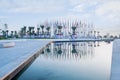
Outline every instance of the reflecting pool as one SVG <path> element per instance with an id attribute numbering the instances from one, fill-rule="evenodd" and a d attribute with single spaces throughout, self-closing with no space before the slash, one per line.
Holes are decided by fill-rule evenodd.
<path id="1" fill-rule="evenodd" d="M 28 67 L 19 73 L 14 79 L 15 80 L 110 80 L 111 63 L 112 55 L 112 42 L 108 43 L 109 42 L 56 42 L 47 45 L 36 60 Z"/>

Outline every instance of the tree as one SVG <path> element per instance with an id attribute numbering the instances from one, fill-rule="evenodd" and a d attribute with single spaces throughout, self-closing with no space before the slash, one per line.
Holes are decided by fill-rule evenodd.
<path id="1" fill-rule="evenodd" d="M 32 34 L 31 30 L 32 32 L 32 27 L 30 26 L 28 27 L 29 31 L 29 36 L 33 35 Z"/>
<path id="2" fill-rule="evenodd" d="M 40 28 L 37 28 L 37 34 L 38 36 L 40 32 Z"/>
<path id="3" fill-rule="evenodd" d="M 13 38 L 13 31 L 11 31 L 10 37 Z"/>
<path id="4" fill-rule="evenodd" d="M 23 29 L 23 35 L 26 35 L 26 26 L 24 26 Z"/>
<path id="5" fill-rule="evenodd" d="M 76 27 L 74 25 L 72 28 L 73 31 L 73 35 L 75 35 L 75 33 Z"/>
<path id="6" fill-rule="evenodd" d="M 118 37 L 119 36 L 115 35 L 114 39 L 117 39 Z"/>
<path id="7" fill-rule="evenodd" d="M 110 38 L 114 38 L 114 36 L 112 35 L 110 35 Z"/>
<path id="8" fill-rule="evenodd" d="M 10 31 L 6 30 L 6 38 L 8 38 L 8 32 Z"/>
<path id="9" fill-rule="evenodd" d="M 93 32 L 94 31 L 90 31 L 90 36 L 93 37 L 93 34 L 92 36 Z"/>
<path id="10" fill-rule="evenodd" d="M 107 35 L 102 36 L 105 38 L 107 38 Z"/>
<path id="11" fill-rule="evenodd" d="M 44 34 L 44 25 L 40 25 L 40 26 L 42 30 L 42 34 Z"/>
<path id="12" fill-rule="evenodd" d="M 94 37 L 96 37 L 96 31 L 94 31 Z"/>
<path id="13" fill-rule="evenodd" d="M 17 31 L 14 31 L 14 37 L 17 38 L 18 38 L 18 36 Z"/>
<path id="14" fill-rule="evenodd" d="M 30 27 L 32 28 L 32 35 L 35 35 L 34 27 Z"/>
<path id="15" fill-rule="evenodd" d="M 23 37 L 24 33 L 24 29 L 22 27 L 20 31 L 20 36 Z"/>
<path id="16" fill-rule="evenodd" d="M 57 28 L 58 26 L 58 34 L 62 33 L 61 32 L 62 26 L 58 25 Z"/>
<path id="17" fill-rule="evenodd" d="M 4 30 L 2 30 L 3 38 L 7 37 L 6 36 L 6 34 Z"/>
<path id="18" fill-rule="evenodd" d="M 49 34 L 50 28 L 51 27 L 47 27 L 46 29 L 48 34 Z"/>
<path id="19" fill-rule="evenodd" d="M 98 34 L 101 32 L 97 31 L 97 37 L 99 38 L 100 35 Z"/>

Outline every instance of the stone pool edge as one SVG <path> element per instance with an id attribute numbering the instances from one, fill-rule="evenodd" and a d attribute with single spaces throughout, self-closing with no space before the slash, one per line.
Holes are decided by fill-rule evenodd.
<path id="1" fill-rule="evenodd" d="M 1 76 L 0 80 L 10 80 L 14 77 L 24 68 L 28 65 L 30 64 L 28 63 L 30 63 L 36 59 L 40 54 L 45 47 L 49 44 L 53 42 L 54 41 L 51 41 L 49 42 L 40 49 L 36 50 L 33 54 L 22 62 L 16 67 L 8 73 L 2 77 Z"/>

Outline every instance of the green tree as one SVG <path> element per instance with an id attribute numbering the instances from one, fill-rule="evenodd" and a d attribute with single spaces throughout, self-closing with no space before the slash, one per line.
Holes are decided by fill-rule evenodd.
<path id="1" fill-rule="evenodd" d="M 94 31 L 94 37 L 96 37 L 96 31 Z"/>
<path id="2" fill-rule="evenodd" d="M 40 26 L 42 30 L 42 34 L 44 34 L 44 25 L 40 25 Z"/>
<path id="3" fill-rule="evenodd" d="M 34 27 L 30 27 L 32 28 L 32 35 L 35 35 Z"/>
<path id="4" fill-rule="evenodd" d="M 24 33 L 24 29 L 22 27 L 20 31 L 20 36 L 23 37 Z"/>
<path id="5" fill-rule="evenodd" d="M 13 38 L 13 31 L 11 31 L 10 37 Z"/>
<path id="6" fill-rule="evenodd" d="M 46 30 L 47 30 L 47 34 L 51 33 L 48 31 L 50 31 L 50 27 L 47 27 Z"/>
<path id="7" fill-rule="evenodd" d="M 32 34 L 32 27 L 30 25 L 28 28 L 29 32 L 29 36 L 33 35 Z"/>
<path id="8" fill-rule="evenodd" d="M 26 35 L 26 26 L 24 26 L 23 29 L 23 35 Z"/>
<path id="9" fill-rule="evenodd" d="M 6 36 L 6 32 L 3 30 L 2 29 L 3 38 L 7 37 Z"/>
<path id="10" fill-rule="evenodd" d="M 40 32 L 40 28 L 37 28 L 37 34 L 38 36 Z"/>
<path id="11" fill-rule="evenodd" d="M 75 35 L 75 33 L 76 27 L 74 25 L 72 28 L 73 31 L 73 35 Z"/>
<path id="12" fill-rule="evenodd" d="M 17 31 L 14 31 L 14 37 L 17 38 L 18 38 L 18 34 Z"/>
<path id="13" fill-rule="evenodd" d="M 58 26 L 58 34 L 62 34 L 61 33 L 62 26 L 58 25 L 57 28 Z"/>
<path id="14" fill-rule="evenodd" d="M 99 38 L 100 35 L 98 34 L 101 32 L 97 31 L 97 37 Z"/>
<path id="15" fill-rule="evenodd" d="M 8 38 L 8 32 L 10 31 L 6 30 L 6 38 Z"/>

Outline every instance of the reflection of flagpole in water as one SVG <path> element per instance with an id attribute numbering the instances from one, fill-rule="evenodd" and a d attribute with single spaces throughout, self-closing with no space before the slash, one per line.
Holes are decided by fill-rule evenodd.
<path id="1" fill-rule="evenodd" d="M 54 43 L 51 43 L 51 52 L 53 55 L 54 51 Z"/>
<path id="2" fill-rule="evenodd" d="M 94 53 L 94 45 L 97 45 L 95 46 L 97 47 L 98 42 L 97 42 L 94 44 L 94 42 L 71 42 L 73 43 L 70 42 L 68 43 L 52 43 L 46 47 L 47 48 L 43 51 L 45 51 L 44 56 L 45 56 L 49 59 L 53 58 L 54 60 L 58 59 L 59 60 L 73 60 L 77 61 L 81 59 L 83 59 L 92 58 Z M 50 53 L 46 53 L 48 52 L 46 50 L 49 48 L 50 49 Z M 62 52 L 58 53 L 59 50 L 63 51 Z M 73 49 L 74 51 L 75 52 L 72 51 Z"/>

